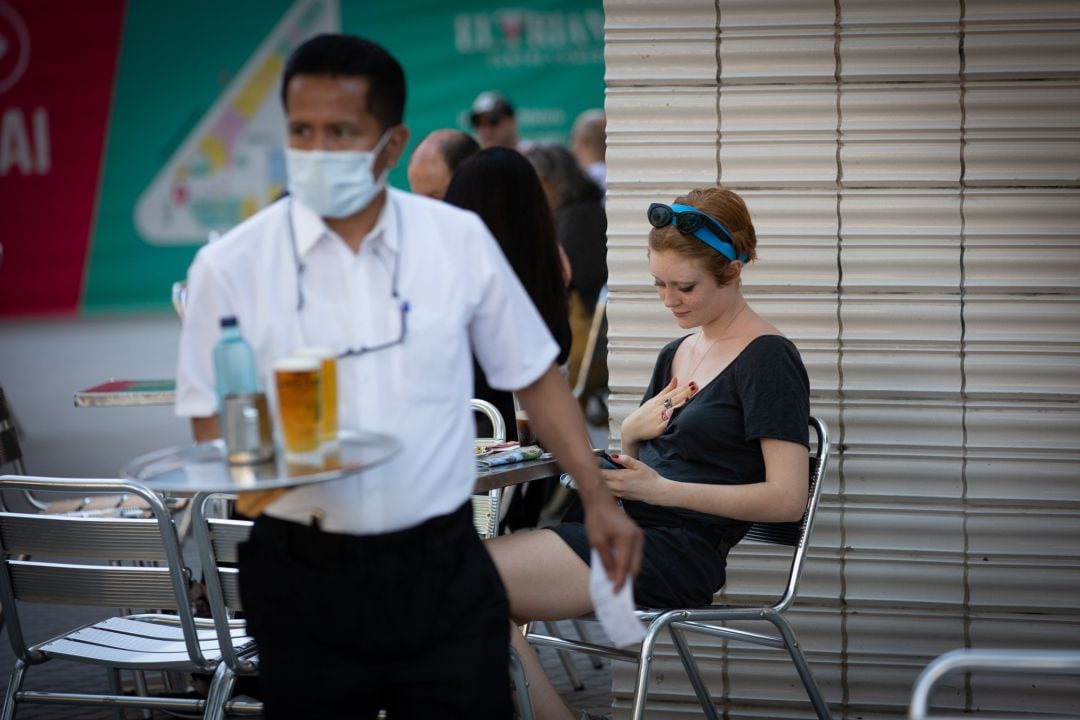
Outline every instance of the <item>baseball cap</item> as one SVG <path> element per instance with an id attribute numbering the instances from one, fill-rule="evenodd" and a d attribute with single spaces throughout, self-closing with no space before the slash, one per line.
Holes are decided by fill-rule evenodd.
<path id="1" fill-rule="evenodd" d="M 478 125 L 478 120 L 484 116 L 489 116 L 493 119 L 499 119 L 503 117 L 514 117 L 514 108 L 504 95 L 495 91 L 483 91 L 475 98 L 470 109 L 470 123 L 474 126 Z"/>

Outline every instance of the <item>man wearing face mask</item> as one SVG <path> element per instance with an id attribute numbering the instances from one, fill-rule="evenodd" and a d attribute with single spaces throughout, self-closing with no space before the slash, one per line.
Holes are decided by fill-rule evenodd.
<path id="1" fill-rule="evenodd" d="M 199 251 L 188 273 L 188 298 L 178 362 L 177 415 L 191 418 L 197 441 L 219 436 L 211 356 L 220 317 L 234 315 L 255 352 L 260 377 L 269 382 L 272 363 L 302 346 L 328 346 L 337 352 L 340 426 L 384 433 L 399 439 L 403 449 L 392 460 L 357 476 L 292 489 L 267 502 L 240 554 L 240 582 L 249 631 L 258 643 L 266 717 L 374 718 L 381 708 L 395 718 L 505 718 L 510 716 L 508 606 L 504 588 L 472 525 L 468 500 L 475 478 L 471 356 L 474 352 L 493 386 L 517 392 L 539 435 L 577 481 L 587 508 L 587 532 L 617 586 L 638 570 L 641 531 L 620 511 L 599 478 L 580 413 L 555 365 L 557 346 L 487 229 L 477 216 L 445 204 L 385 187 L 385 178 L 406 147 L 404 74 L 396 60 L 376 44 L 350 35 L 321 35 L 299 46 L 285 65 L 282 88 L 288 138 L 286 157 L 290 194 Z"/>

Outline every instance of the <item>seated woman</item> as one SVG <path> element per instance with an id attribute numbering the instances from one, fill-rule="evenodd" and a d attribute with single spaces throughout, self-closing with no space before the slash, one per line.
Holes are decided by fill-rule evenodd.
<path id="1" fill-rule="evenodd" d="M 695 190 L 672 205 L 650 205 L 649 267 L 661 300 L 681 329 L 700 329 L 668 344 L 660 352 L 642 404 L 622 422 L 622 452 L 612 457 L 626 469 L 603 471 L 604 481 L 645 532 L 644 558 L 633 588 L 636 603 L 650 608 L 707 606 L 724 582 L 726 555 L 754 521 L 794 521 L 802 517 L 808 498 L 809 381 L 796 346 L 750 307 L 741 292 L 740 277 L 746 262 L 755 259 L 756 236 L 746 205 L 734 191 L 714 187 Z M 571 618 L 590 612 L 588 546 L 583 526 L 570 510 L 563 523 L 551 529 L 496 537 L 487 544 L 507 588 L 513 623 Z M 512 642 L 525 662 L 537 718 L 578 718 L 560 699 L 520 632 L 511 632 Z"/>

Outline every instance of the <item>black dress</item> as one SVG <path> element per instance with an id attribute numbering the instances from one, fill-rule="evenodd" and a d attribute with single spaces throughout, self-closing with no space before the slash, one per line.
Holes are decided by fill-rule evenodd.
<path id="1" fill-rule="evenodd" d="M 808 445 L 809 379 L 794 343 L 781 336 L 768 335 L 755 338 L 720 374 L 700 389 L 690 402 L 676 410 L 662 435 L 639 444 L 638 459 L 669 480 L 708 484 L 747 484 L 765 481 L 765 468 L 759 440 L 769 437 Z M 694 607 L 707 605 L 724 582 L 727 551 L 747 533 L 750 523 L 681 508 L 661 507 L 638 501 L 625 501 L 624 509 L 646 532 L 642 568 L 634 583 L 635 602 L 648 607 Z M 589 562 L 590 550 L 581 520 L 580 505 L 570 509 L 564 522 L 553 528 L 585 562 Z M 685 337 L 667 344 L 660 354 L 642 402 L 656 395 L 669 383 L 675 351 Z"/>

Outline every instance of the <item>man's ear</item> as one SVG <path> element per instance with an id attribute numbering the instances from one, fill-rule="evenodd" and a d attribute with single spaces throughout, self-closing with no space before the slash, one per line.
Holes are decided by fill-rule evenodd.
<path id="1" fill-rule="evenodd" d="M 410 136 L 410 132 L 406 125 L 400 124 L 391 129 L 385 152 L 386 162 L 386 169 L 392 169 L 396 167 L 402 158 Z"/>

